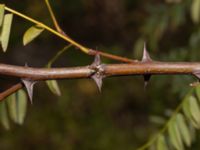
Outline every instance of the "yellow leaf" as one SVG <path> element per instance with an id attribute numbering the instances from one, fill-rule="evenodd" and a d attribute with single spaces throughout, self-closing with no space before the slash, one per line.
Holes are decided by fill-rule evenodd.
<path id="1" fill-rule="evenodd" d="M 28 29 L 25 33 L 23 37 L 23 44 L 26 45 L 32 41 L 41 34 L 44 30 L 44 28 L 39 27 L 41 26 L 35 25 L 37 26 L 33 26 Z"/>

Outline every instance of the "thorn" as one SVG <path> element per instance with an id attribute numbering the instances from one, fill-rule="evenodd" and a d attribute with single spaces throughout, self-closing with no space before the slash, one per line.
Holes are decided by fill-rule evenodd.
<path id="1" fill-rule="evenodd" d="M 195 76 L 200 80 L 200 71 L 194 71 L 193 74 Z"/>
<path id="2" fill-rule="evenodd" d="M 152 75 L 146 74 L 148 75 L 144 75 L 144 89 L 146 89 L 150 80 L 151 76 Z"/>
<path id="3" fill-rule="evenodd" d="M 91 78 L 94 80 L 100 92 L 101 92 L 103 82 L 103 78 L 102 75 L 96 74 L 94 74 Z"/>
<path id="4" fill-rule="evenodd" d="M 99 54 L 95 55 L 95 57 L 94 61 L 91 65 L 91 67 L 94 71 L 94 73 L 91 77 L 95 82 L 100 92 L 101 92 L 103 82 L 103 78 L 105 77 L 103 73 L 104 73 L 104 65 L 101 64 L 101 62 L 100 55 Z"/>
<path id="5" fill-rule="evenodd" d="M 101 65 L 101 59 L 99 54 L 95 55 L 95 58 L 91 66 L 93 67 L 97 67 L 97 66 Z"/>
<path id="6" fill-rule="evenodd" d="M 25 67 L 29 67 L 26 61 L 25 66 Z"/>
<path id="7" fill-rule="evenodd" d="M 36 82 L 37 81 L 33 81 L 28 79 L 22 79 L 23 84 L 24 84 L 28 94 L 31 104 L 32 104 L 33 95 L 33 91 L 34 85 Z"/>
<path id="8" fill-rule="evenodd" d="M 142 62 L 152 62 L 152 60 L 146 48 L 146 43 L 144 43 L 144 47 L 143 52 Z"/>

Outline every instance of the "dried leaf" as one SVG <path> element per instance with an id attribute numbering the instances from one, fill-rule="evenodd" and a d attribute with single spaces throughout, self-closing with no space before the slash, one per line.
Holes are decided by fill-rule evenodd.
<path id="1" fill-rule="evenodd" d="M 200 0 L 193 0 L 191 7 L 191 17 L 194 23 L 199 23 L 200 19 Z"/>
<path id="2" fill-rule="evenodd" d="M 10 35 L 11 27 L 13 18 L 13 14 L 6 14 L 4 17 L 4 18 L 1 34 L 1 44 L 4 52 L 6 52 L 8 46 Z"/>
<path id="3" fill-rule="evenodd" d="M 157 146 L 156 144 L 157 148 L 155 149 L 160 150 L 168 150 L 167 143 L 166 145 L 165 137 L 163 135 L 159 135 L 159 136 L 157 140 Z"/>
<path id="4" fill-rule="evenodd" d="M 10 129 L 10 125 L 8 116 L 8 112 L 7 111 L 5 102 L 1 102 L 0 105 L 0 121 L 5 128 L 5 129 L 9 130 Z"/>
<path id="5" fill-rule="evenodd" d="M 53 93 L 58 96 L 61 96 L 61 92 L 57 82 L 56 80 L 50 80 L 46 81 L 48 87 L 51 91 Z"/>
<path id="6" fill-rule="evenodd" d="M 176 148 L 177 150 L 181 150 L 185 149 L 183 147 L 183 145 L 180 133 L 178 129 L 177 122 L 176 124 L 175 120 L 173 120 L 169 123 L 168 130 L 168 131 L 170 139 L 171 142 L 175 149 Z"/>
<path id="7" fill-rule="evenodd" d="M 32 41 L 41 34 L 44 30 L 45 29 L 37 25 L 35 26 L 33 26 L 28 29 L 25 33 L 23 37 L 23 44 L 26 45 Z"/>
<path id="8" fill-rule="evenodd" d="M 19 91 L 13 94 L 7 98 L 7 101 L 8 109 L 10 117 L 12 120 L 14 122 L 21 125 L 22 124 L 23 124 L 26 113 L 27 105 L 27 98 L 25 92 L 23 90 L 19 90 Z"/>
<path id="9" fill-rule="evenodd" d="M 181 132 L 182 138 L 184 142 L 188 147 L 191 146 L 191 142 L 192 142 L 191 136 L 189 131 L 189 127 L 188 129 L 186 122 L 185 123 L 185 119 L 183 115 L 179 113 L 178 115 L 177 113 L 177 119 L 176 117 L 177 121 L 176 120 L 179 130 L 180 134 Z"/>
<path id="10" fill-rule="evenodd" d="M 4 4 L 0 4 L 0 28 L 3 22 L 5 9 L 4 10 L 5 5 Z"/>

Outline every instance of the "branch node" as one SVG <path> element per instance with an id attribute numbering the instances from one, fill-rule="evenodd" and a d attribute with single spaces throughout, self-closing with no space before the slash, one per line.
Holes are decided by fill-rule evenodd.
<path id="1" fill-rule="evenodd" d="M 101 63 L 100 55 L 97 54 L 95 57 L 95 59 L 93 63 L 92 63 L 90 67 L 93 71 L 94 69 L 94 72 L 91 76 L 91 77 L 95 82 L 100 92 L 101 92 L 101 90 L 103 82 L 103 78 L 105 78 L 104 71 L 104 65 L 102 64 Z"/>

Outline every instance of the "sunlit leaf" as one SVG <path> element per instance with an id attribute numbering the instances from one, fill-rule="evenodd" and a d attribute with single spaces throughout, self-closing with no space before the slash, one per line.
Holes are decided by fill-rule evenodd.
<path id="1" fill-rule="evenodd" d="M 178 115 L 177 113 L 177 122 L 176 120 L 179 130 L 180 134 L 181 132 L 182 138 L 185 144 L 189 147 L 190 146 L 192 141 L 191 136 L 189 131 L 189 127 L 188 129 L 186 122 L 185 123 L 185 119 L 183 115 L 179 113 Z"/>
<path id="2" fill-rule="evenodd" d="M 5 128 L 5 129 L 9 130 L 7 129 L 10 129 L 9 119 L 8 116 L 8 112 L 7 111 L 5 102 L 1 102 L 0 105 L 0 120 L 2 124 Z"/>
<path id="3" fill-rule="evenodd" d="M 189 101 L 190 108 L 191 114 L 193 118 L 198 124 L 200 127 L 200 110 L 199 105 L 196 98 L 194 96 L 190 96 Z"/>
<path id="4" fill-rule="evenodd" d="M 18 124 L 23 124 L 26 113 L 27 107 L 27 99 L 26 94 L 23 90 L 19 90 L 19 91 L 13 94 L 7 98 L 8 112 L 9 110 L 10 117 L 12 120 L 14 122 Z"/>
<path id="5" fill-rule="evenodd" d="M 200 19 L 200 0 L 193 0 L 191 7 L 191 17 L 194 23 L 199 23 Z"/>
<path id="6" fill-rule="evenodd" d="M 47 85 L 51 91 L 53 93 L 58 96 L 62 95 L 61 94 L 60 89 L 56 80 L 50 80 L 46 81 Z"/>
<path id="7" fill-rule="evenodd" d="M 36 25 L 37 26 L 33 26 L 28 29 L 25 33 L 23 37 L 23 44 L 26 45 L 32 41 L 40 35 L 44 30 L 45 29 L 41 27 Z"/>
<path id="8" fill-rule="evenodd" d="M 4 10 L 5 5 L 4 4 L 0 4 L 0 28 L 3 22 L 5 9 Z"/>
<path id="9" fill-rule="evenodd" d="M 175 148 L 178 150 L 183 150 L 183 148 L 184 150 L 183 145 L 180 133 L 178 129 L 177 123 L 174 121 L 176 120 L 172 120 L 169 124 L 168 129 L 168 131 L 171 143 L 174 147 Z"/>
<path id="10" fill-rule="evenodd" d="M 10 35 L 11 27 L 13 18 L 13 14 L 6 14 L 4 17 L 4 18 L 1 34 L 1 44 L 4 52 L 6 52 L 8 46 Z"/>
<path id="11" fill-rule="evenodd" d="M 167 143 L 166 145 L 165 137 L 163 135 L 159 135 L 158 139 L 157 140 L 157 148 L 155 149 L 160 150 L 168 150 Z"/>

